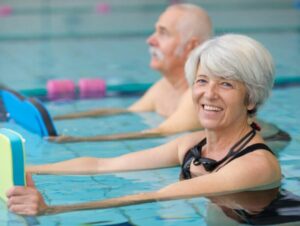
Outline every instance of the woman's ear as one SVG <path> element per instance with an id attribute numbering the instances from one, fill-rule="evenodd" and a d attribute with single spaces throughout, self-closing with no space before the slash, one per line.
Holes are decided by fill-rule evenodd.
<path id="1" fill-rule="evenodd" d="M 247 106 L 247 109 L 248 115 L 252 117 L 254 114 L 255 116 L 256 110 L 257 112 L 256 106 L 257 105 L 253 103 L 249 103 Z"/>
<path id="2" fill-rule="evenodd" d="M 249 103 L 247 106 L 247 110 L 250 111 L 254 110 L 256 106 L 257 105 L 253 103 Z"/>

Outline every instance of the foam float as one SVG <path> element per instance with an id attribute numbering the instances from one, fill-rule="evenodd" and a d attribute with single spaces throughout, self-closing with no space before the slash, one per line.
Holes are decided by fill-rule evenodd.
<path id="1" fill-rule="evenodd" d="M 57 136 L 57 133 L 50 115 L 45 107 L 42 102 L 35 98 L 26 98 L 20 94 L 8 88 L 1 87 L 0 91 L 0 95 L 3 103 L 5 107 L 6 112 L 8 112 L 8 118 L 14 120 L 18 124 L 30 131 L 34 133 L 38 134 L 43 137 L 46 136 Z"/>
<path id="2" fill-rule="evenodd" d="M 26 186 L 25 172 L 24 167 L 25 162 L 24 143 L 25 141 L 21 135 L 14 131 L 9 129 L 1 128 L 0 131 L 0 198 L 5 201 L 7 201 L 6 193 L 8 189 L 14 186 Z"/>

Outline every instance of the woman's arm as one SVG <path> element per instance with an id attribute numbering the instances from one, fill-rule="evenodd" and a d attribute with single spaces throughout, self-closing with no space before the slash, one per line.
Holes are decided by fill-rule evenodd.
<path id="1" fill-rule="evenodd" d="M 260 160 L 262 156 L 244 156 L 237 160 L 231 162 L 219 171 L 201 176 L 196 177 L 189 180 L 180 181 L 172 184 L 157 191 L 150 192 L 131 195 L 106 200 L 75 204 L 55 206 L 47 206 L 38 191 L 34 188 L 22 187 L 14 187 L 8 191 L 8 205 L 10 210 L 20 214 L 27 215 L 53 214 L 71 211 L 110 208 L 144 203 L 158 201 L 171 200 L 204 196 L 213 196 L 223 194 L 228 194 L 237 192 L 273 188 L 279 185 L 281 174 L 279 166 L 274 157 L 267 152 L 265 160 Z M 265 155 L 265 153 L 258 153 L 258 155 Z"/>
<path id="2" fill-rule="evenodd" d="M 27 171 L 29 172 L 41 174 L 95 174 L 126 171 L 139 170 L 158 168 L 174 166 L 179 164 L 178 152 L 179 144 L 186 138 L 182 137 L 183 138 L 178 138 L 166 144 L 157 147 L 135 152 L 112 158 L 99 158 L 83 157 L 65 161 L 61 162 L 43 165 L 31 166 L 27 167 Z"/>

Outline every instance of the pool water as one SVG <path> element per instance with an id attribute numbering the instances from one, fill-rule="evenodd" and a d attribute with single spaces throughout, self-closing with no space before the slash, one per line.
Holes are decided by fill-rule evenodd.
<path id="1" fill-rule="evenodd" d="M 12 15 L 0 18 L 0 82 L 17 90 L 44 87 L 47 80 L 55 78 L 69 78 L 77 82 L 80 77 L 100 77 L 105 79 L 108 84 L 137 83 L 155 82 L 160 76 L 148 68 L 149 58 L 145 41 L 147 35 L 151 33 L 155 20 L 169 2 L 165 1 L 157 1 L 130 0 L 125 3 L 115 0 L 109 1 L 109 12 L 100 14 L 96 13 L 95 8 L 100 1 L 62 1 L 53 0 L 45 1 L 31 0 L 24 3 L 20 0 L 0 1 L 0 4 L 10 4 L 14 9 Z M 272 53 L 276 62 L 277 78 L 300 78 L 300 36 L 299 32 L 300 22 L 300 10 L 295 7 L 297 1 L 262 0 L 246 1 L 229 0 L 225 2 L 220 0 L 204 1 L 189 1 L 198 3 L 208 10 L 214 22 L 216 35 L 226 32 L 235 32 L 244 33 L 262 42 Z M 163 202 L 101 210 L 79 211 L 48 216 L 30 217 L 23 217 L 8 212 L 4 204 L 0 201 L 0 225 L 218 225 L 241 225 L 226 216 L 206 198 Z M 180 169 L 176 167 L 167 169 L 91 176 L 73 176 L 35 175 L 34 180 L 48 204 L 55 205 L 98 200 L 157 189 L 177 181 Z M 291 142 L 282 150 L 277 153 L 283 173 L 282 187 L 300 196 L 300 153 L 300 121 L 298 116 L 300 109 L 298 98 L 300 94 L 300 87 L 291 82 L 288 87 L 279 87 L 274 89 L 271 97 L 258 114 L 258 118 L 273 123 L 291 135 Z M 50 143 L 11 122 L 0 122 L 0 126 L 13 129 L 21 133 L 26 139 L 26 164 L 49 163 L 82 156 L 111 157 L 159 145 L 171 140 L 176 136 L 155 139 L 105 142 L 61 144 Z M 89 118 L 55 122 L 56 129 L 61 133 L 76 135 L 90 135 L 136 131 L 156 126 L 164 119 L 153 112 L 140 114 L 124 115 L 94 119 Z M 97 99 L 51 102 L 44 103 L 52 115 L 100 107 L 125 107 L 137 100 L 138 96 L 113 96 Z"/>

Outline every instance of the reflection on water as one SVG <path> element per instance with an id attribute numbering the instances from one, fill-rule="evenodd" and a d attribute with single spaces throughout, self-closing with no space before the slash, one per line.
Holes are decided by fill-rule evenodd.
<path id="1" fill-rule="evenodd" d="M 254 225 L 270 225 L 294 222 L 298 222 L 300 226 L 300 197 L 288 191 L 276 188 L 270 190 L 260 191 L 242 192 L 228 195 L 216 196 L 209 198 L 212 202 L 214 204 L 208 207 L 207 220 L 210 224 L 224 222 L 228 222 L 226 216 L 237 223 L 240 223 Z M 230 226 L 234 222 L 229 222 Z M 220 219 L 221 216 L 225 219 Z M 219 213 L 221 209 L 222 214 Z"/>

